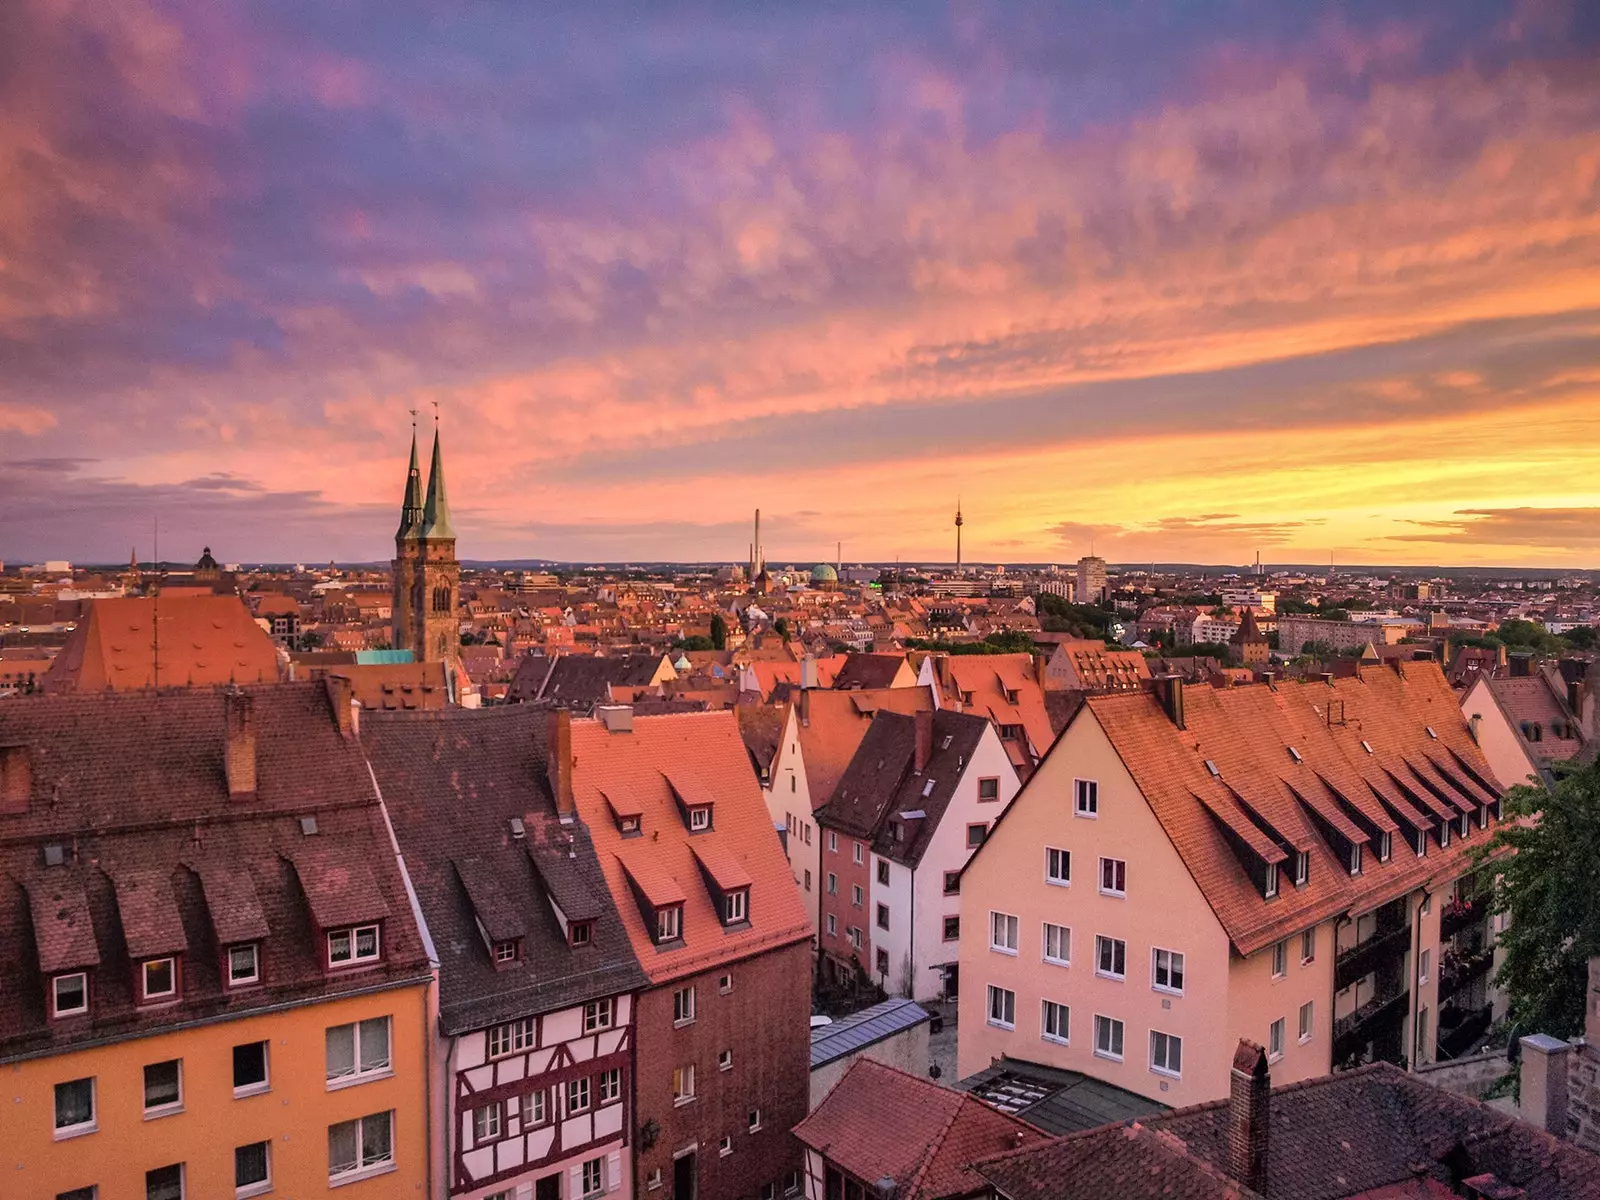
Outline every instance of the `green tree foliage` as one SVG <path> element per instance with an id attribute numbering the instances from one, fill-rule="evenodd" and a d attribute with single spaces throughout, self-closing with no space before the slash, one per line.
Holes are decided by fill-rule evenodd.
<path id="1" fill-rule="evenodd" d="M 1572 647 L 1579 650 L 1593 650 L 1600 646 L 1600 631 L 1593 626 L 1578 626 L 1560 636 Z"/>
<path id="2" fill-rule="evenodd" d="M 1494 636 L 1509 649 L 1528 650 L 1547 655 L 1558 655 L 1569 647 L 1568 641 L 1549 633 L 1541 623 L 1521 619 L 1511 619 L 1501 623 Z"/>
<path id="3" fill-rule="evenodd" d="M 672 643 L 672 649 L 687 651 L 701 651 L 712 650 L 716 648 L 709 637 L 701 635 L 695 635 L 682 638 Z"/>
<path id="4" fill-rule="evenodd" d="M 779 616 L 773 623 L 773 629 L 786 644 L 790 639 L 790 631 L 786 617 Z"/>
<path id="5" fill-rule="evenodd" d="M 1115 614 L 1089 605 L 1074 604 L 1057 595 L 1041 594 L 1035 598 L 1037 611 L 1043 630 L 1051 632 L 1065 632 L 1081 638 L 1104 639 Z"/>
<path id="6" fill-rule="evenodd" d="M 1512 788 L 1503 802 L 1507 820 L 1480 854 L 1486 857 L 1502 850 L 1514 852 L 1493 868 L 1500 873 L 1493 900 L 1493 912 L 1509 914 L 1509 924 L 1499 939 L 1505 955 L 1495 981 L 1509 993 L 1511 1021 L 1521 1033 L 1541 1032 L 1565 1039 L 1582 1032 L 1588 959 L 1600 954 L 1600 764 L 1592 764 L 1559 777 L 1552 789 L 1524 786 Z"/>
<path id="7" fill-rule="evenodd" d="M 710 625 L 710 636 L 711 648 L 719 651 L 726 649 L 727 629 L 727 623 L 721 613 L 714 613 L 711 618 Z"/>

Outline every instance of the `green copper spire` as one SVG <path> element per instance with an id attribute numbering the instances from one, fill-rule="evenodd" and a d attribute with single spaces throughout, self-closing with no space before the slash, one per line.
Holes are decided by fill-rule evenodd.
<path id="1" fill-rule="evenodd" d="M 446 492 L 441 452 L 440 436 L 436 426 L 426 499 L 422 520 L 421 536 L 426 540 L 454 540 L 456 536 L 452 525 Z"/>
<path id="2" fill-rule="evenodd" d="M 420 534 L 423 517 L 421 480 L 417 452 L 416 433 L 414 426 L 409 468 L 400 524 L 396 537 L 397 541 L 413 539 Z"/>

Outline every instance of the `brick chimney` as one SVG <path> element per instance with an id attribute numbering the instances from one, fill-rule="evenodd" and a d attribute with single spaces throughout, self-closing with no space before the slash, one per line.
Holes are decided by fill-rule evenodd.
<path id="1" fill-rule="evenodd" d="M 1175 673 L 1170 673 L 1153 677 L 1152 682 L 1154 694 L 1169 717 L 1177 728 L 1181 730 L 1186 728 L 1184 714 L 1184 682 L 1182 676 Z"/>
<path id="2" fill-rule="evenodd" d="M 1270 1077 L 1266 1053 L 1259 1044 L 1241 1038 L 1232 1063 L 1227 1132 L 1227 1174 L 1237 1182 L 1263 1195 L 1267 1192 L 1269 1143 Z"/>
<path id="3" fill-rule="evenodd" d="M 575 802 L 572 783 L 572 747 L 571 712 L 560 708 L 549 713 L 548 758 L 548 778 L 558 814 L 564 822 L 575 817 Z"/>
<path id="4" fill-rule="evenodd" d="M 230 798 L 253 797 L 257 790 L 257 733 L 253 709 L 253 697 L 235 687 L 225 693 L 225 774 Z"/>
<path id="5" fill-rule="evenodd" d="M 914 759 L 914 770 L 919 773 L 925 769 L 931 756 L 933 740 L 933 714 L 931 710 L 919 710 L 913 714 L 915 738 Z"/>

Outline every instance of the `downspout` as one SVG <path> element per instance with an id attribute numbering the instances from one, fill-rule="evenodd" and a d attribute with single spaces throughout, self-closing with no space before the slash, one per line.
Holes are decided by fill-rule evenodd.
<path id="1" fill-rule="evenodd" d="M 1429 892 L 1424 888 L 1422 900 L 1417 904 L 1413 919 L 1413 934 L 1410 955 L 1410 1019 L 1408 1025 L 1411 1041 L 1407 1057 L 1408 1071 L 1415 1072 L 1417 1065 L 1417 1018 L 1420 1000 L 1420 974 L 1419 967 L 1420 927 L 1423 906 L 1428 903 Z"/>

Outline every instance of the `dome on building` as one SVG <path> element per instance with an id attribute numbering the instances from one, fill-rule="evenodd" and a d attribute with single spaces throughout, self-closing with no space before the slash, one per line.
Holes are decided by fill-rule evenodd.
<path id="1" fill-rule="evenodd" d="M 838 576 L 836 569 L 831 565 L 824 563 L 814 566 L 810 573 L 811 581 L 816 584 L 837 582 Z"/>

